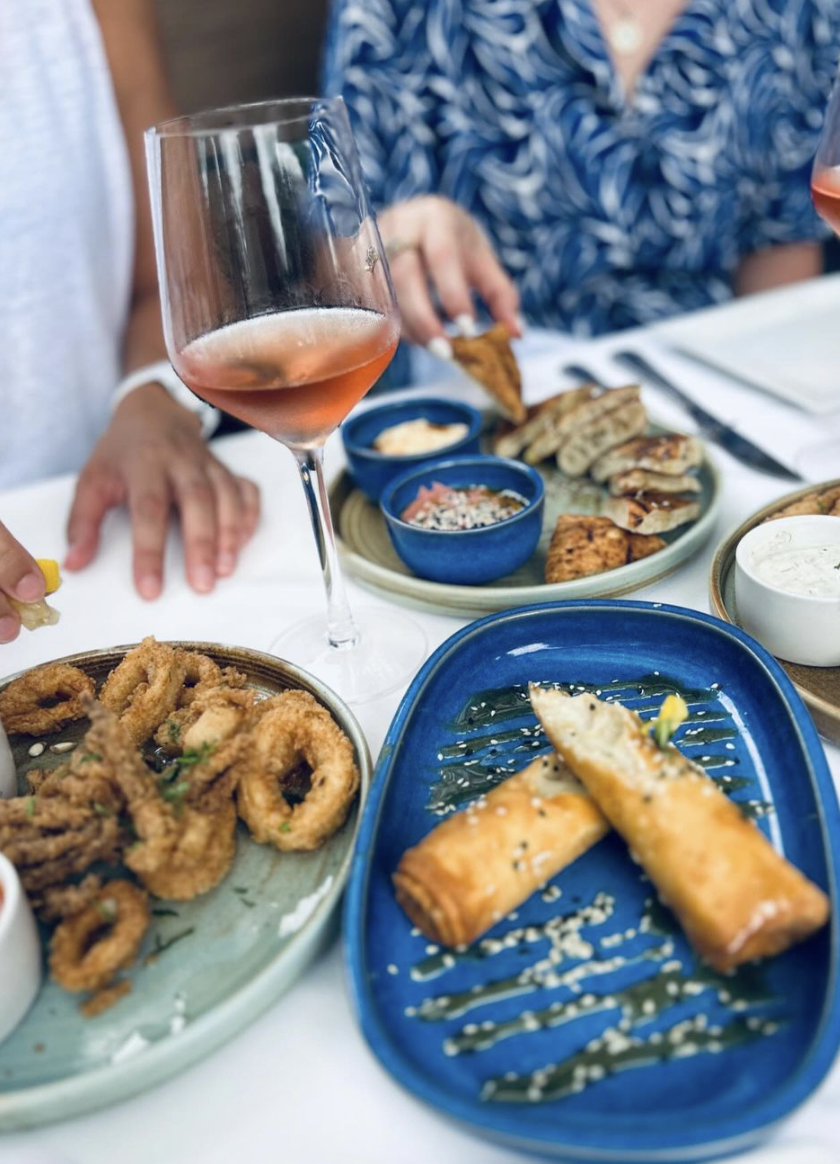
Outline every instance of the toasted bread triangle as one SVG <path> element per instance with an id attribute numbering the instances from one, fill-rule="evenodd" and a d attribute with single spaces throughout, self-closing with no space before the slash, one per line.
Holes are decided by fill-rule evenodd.
<path id="1" fill-rule="evenodd" d="M 506 415 L 519 425 L 527 419 L 527 411 L 521 397 L 521 379 L 517 362 L 511 347 L 509 333 L 504 325 L 497 323 L 486 332 L 476 337 L 455 336 L 451 340 L 455 360 L 467 374 L 489 392 L 499 404 Z"/>

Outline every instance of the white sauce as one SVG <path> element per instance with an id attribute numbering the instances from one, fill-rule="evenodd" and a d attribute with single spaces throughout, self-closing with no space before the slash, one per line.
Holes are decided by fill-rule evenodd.
<path id="1" fill-rule="evenodd" d="M 765 583 L 792 594 L 824 598 L 840 598 L 840 544 L 812 547 L 791 547 L 789 534 L 783 543 L 781 538 L 770 543 L 765 554 L 753 560 L 753 569 L 757 577 Z"/>

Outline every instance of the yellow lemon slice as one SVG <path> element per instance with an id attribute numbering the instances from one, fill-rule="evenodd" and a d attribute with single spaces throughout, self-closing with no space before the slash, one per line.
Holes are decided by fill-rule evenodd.
<path id="1" fill-rule="evenodd" d="M 46 594 L 49 595 L 57 591 L 61 584 L 61 580 L 59 564 L 57 561 L 50 559 L 35 559 L 45 579 Z"/>

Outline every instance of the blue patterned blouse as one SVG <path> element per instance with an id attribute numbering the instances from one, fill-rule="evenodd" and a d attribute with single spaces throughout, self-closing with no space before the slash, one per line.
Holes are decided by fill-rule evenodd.
<path id="1" fill-rule="evenodd" d="M 730 298 L 734 271 L 742 257 L 761 248 L 822 237 L 809 197 L 809 172 L 840 47 L 840 0 L 689 0 L 639 80 L 631 102 L 625 101 L 590 0 L 334 0 L 325 69 L 325 89 L 346 97 L 375 205 L 430 191 L 448 195 L 473 212 L 488 230 L 504 264 L 519 285 L 525 313 L 535 323 L 592 335 L 649 321 Z"/>

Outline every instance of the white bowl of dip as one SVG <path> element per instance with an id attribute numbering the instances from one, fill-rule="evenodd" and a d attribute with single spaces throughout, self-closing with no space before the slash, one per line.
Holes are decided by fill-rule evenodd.
<path id="1" fill-rule="evenodd" d="M 808 515 L 783 518 L 764 523 L 750 530 L 740 541 L 736 550 L 735 577 L 735 597 L 740 625 L 775 655 L 787 661 L 812 666 L 840 666 L 840 518 L 834 516 Z"/>
<path id="2" fill-rule="evenodd" d="M 42 975 L 42 953 L 36 922 L 14 866 L 0 853 L 0 959 L 0 1043 L 15 1029 L 25 1016 L 39 991 Z"/>

